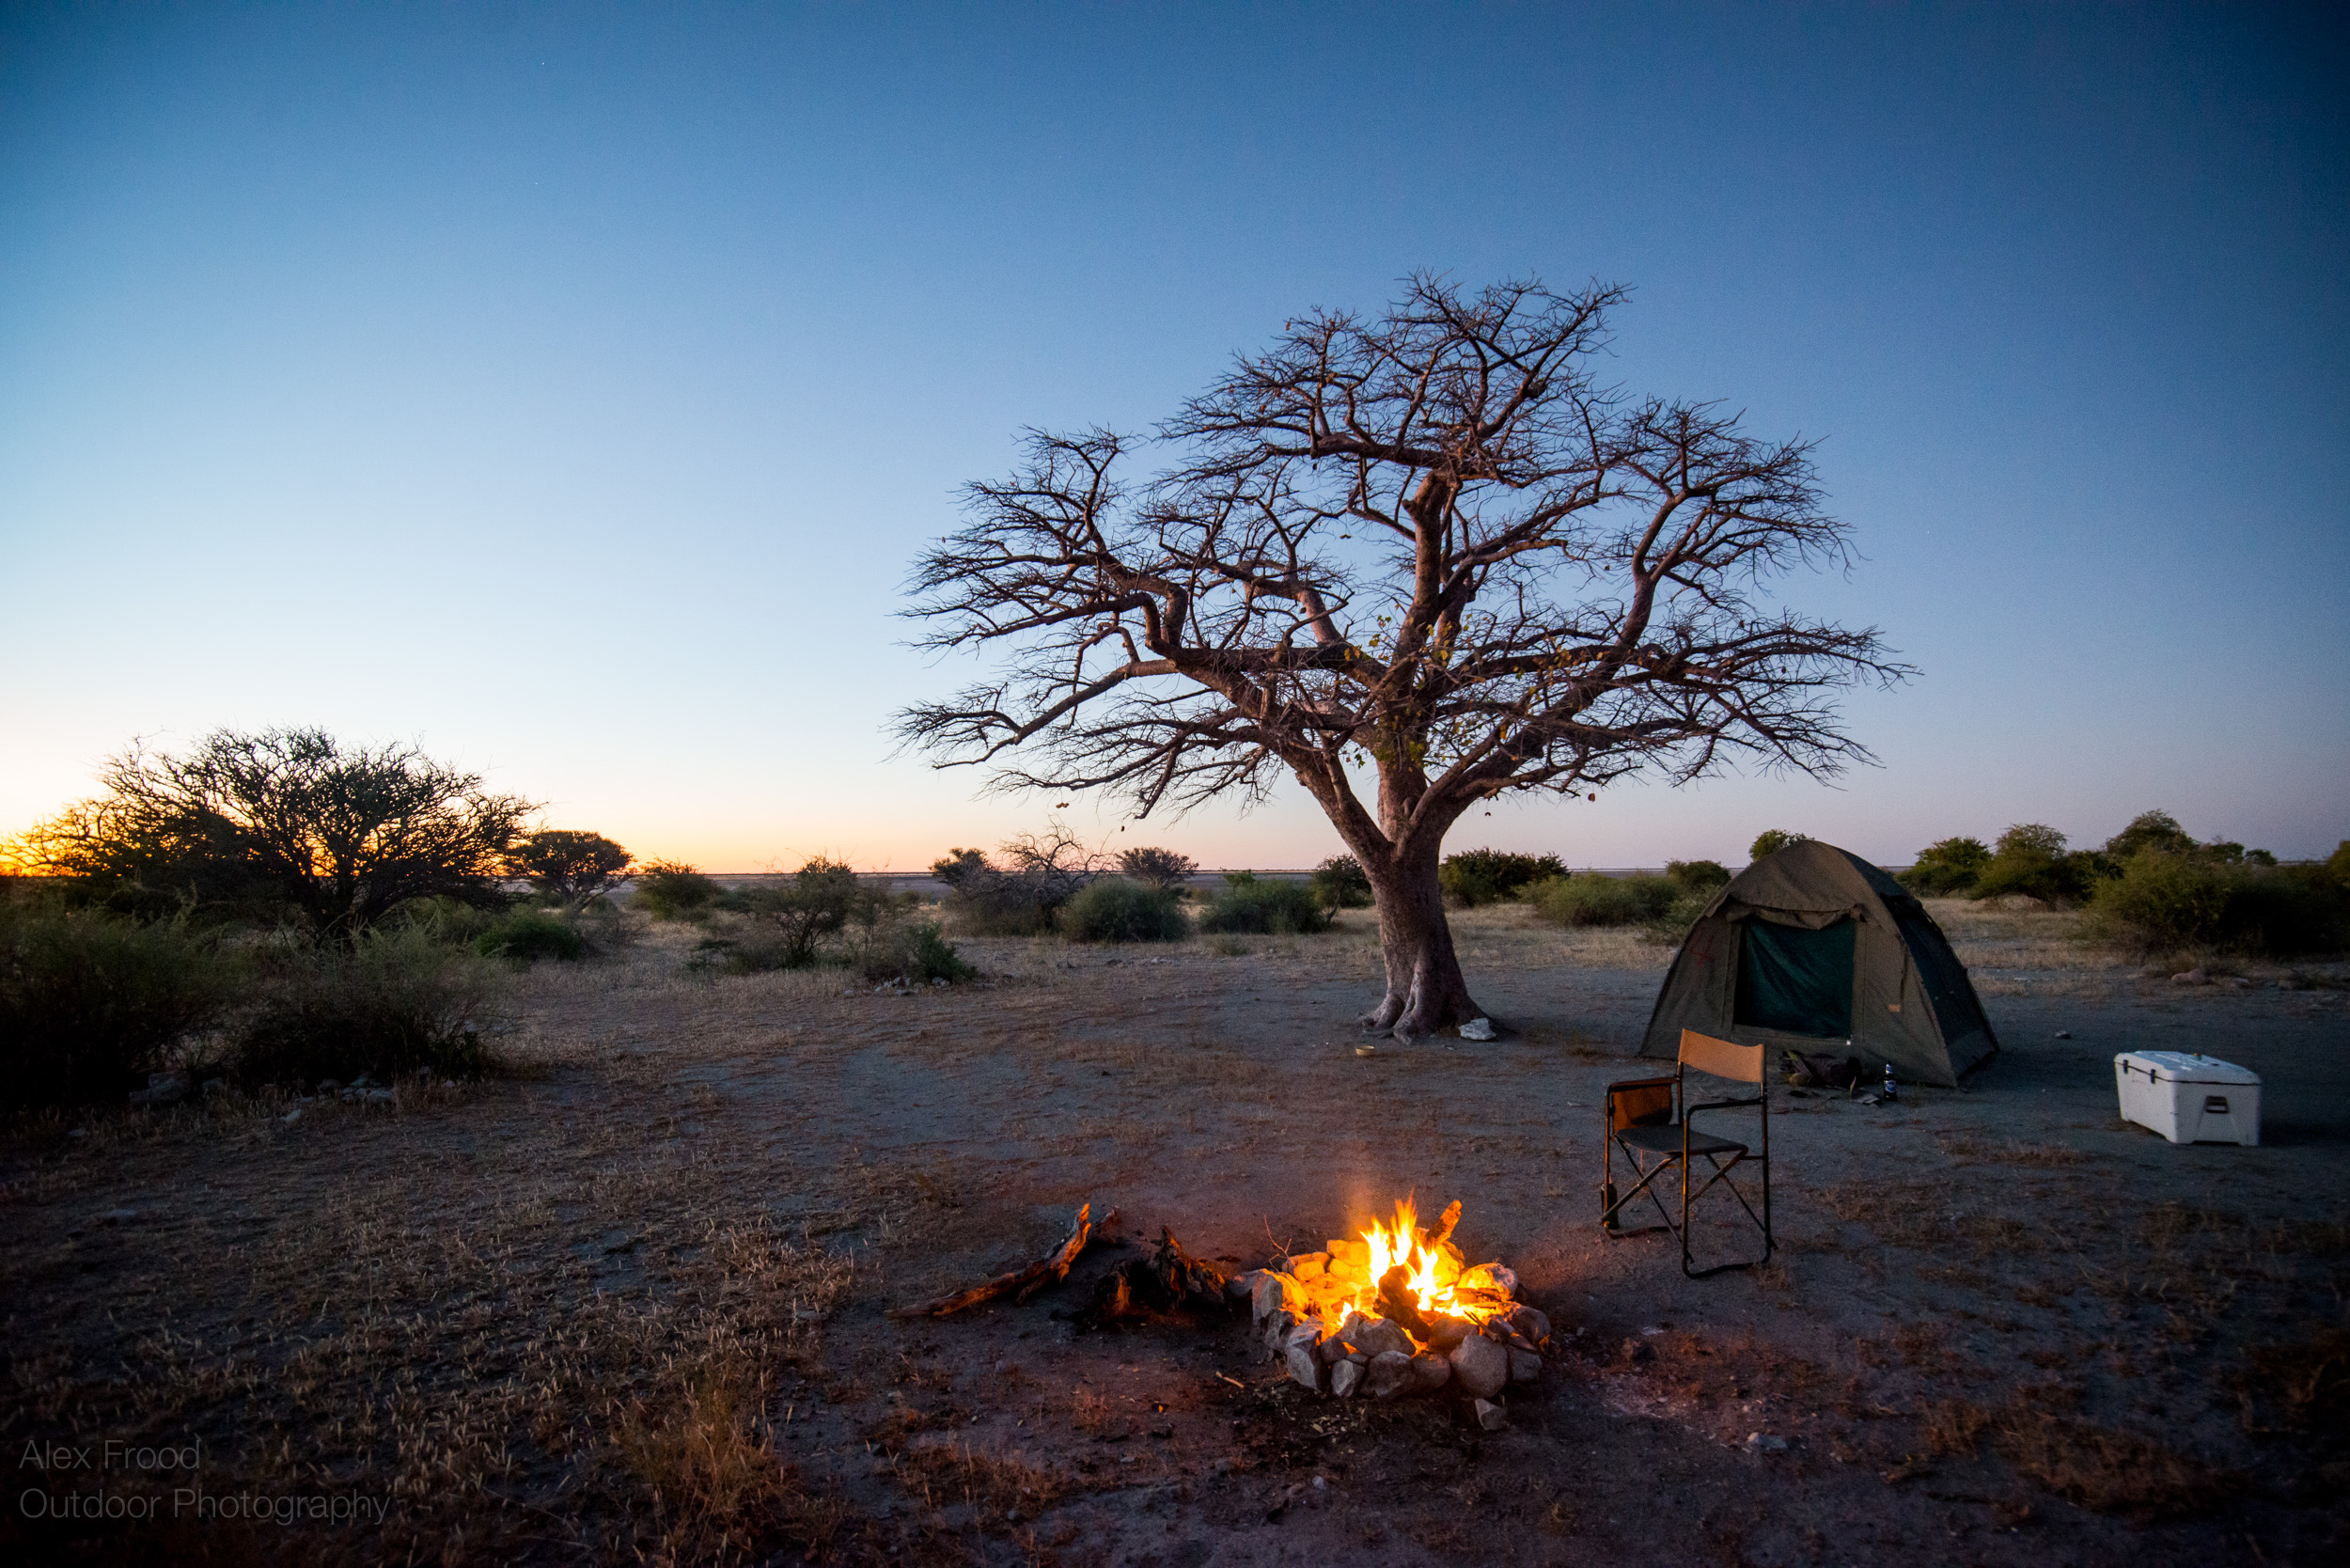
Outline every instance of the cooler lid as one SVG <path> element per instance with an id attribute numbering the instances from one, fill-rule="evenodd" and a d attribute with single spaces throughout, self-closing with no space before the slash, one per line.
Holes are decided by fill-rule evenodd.
<path id="1" fill-rule="evenodd" d="M 2117 1054 L 2116 1064 L 2140 1072 L 2158 1081 L 2258 1086 L 2262 1082 L 2258 1075 L 2244 1067 L 2199 1054 L 2170 1051 L 2142 1051 Z"/>

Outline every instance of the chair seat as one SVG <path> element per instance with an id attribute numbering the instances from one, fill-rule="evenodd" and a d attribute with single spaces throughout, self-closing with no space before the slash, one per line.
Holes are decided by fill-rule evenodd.
<path id="1" fill-rule="evenodd" d="M 1623 1128 L 1614 1135 L 1624 1146 L 1650 1153 L 1678 1156 L 1683 1151 L 1684 1129 L 1678 1123 Z M 1733 1152 L 1744 1153 L 1747 1146 L 1743 1143 L 1691 1130 L 1687 1135 L 1687 1149 L 1691 1155 Z"/>

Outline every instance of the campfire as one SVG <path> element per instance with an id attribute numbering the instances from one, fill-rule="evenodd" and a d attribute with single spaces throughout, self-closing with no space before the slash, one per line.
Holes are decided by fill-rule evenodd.
<path id="1" fill-rule="evenodd" d="M 1531 1381 L 1539 1373 L 1549 1325 L 1543 1312 L 1515 1301 L 1516 1277 L 1498 1262 L 1470 1265 L 1450 1239 L 1462 1210 L 1455 1200 L 1433 1229 L 1421 1227 L 1411 1198 L 1397 1203 L 1392 1224 L 1375 1223 L 1355 1238 L 1332 1239 L 1324 1251 L 1290 1255 L 1265 1269 L 1235 1278 L 1234 1286 L 1247 1288 L 1256 1325 L 1271 1354 L 1284 1360 L 1294 1382 L 1345 1398 L 1365 1392 L 1380 1400 L 1436 1392 L 1449 1385 L 1480 1401 L 1491 1401 L 1511 1382 Z"/>
<path id="2" fill-rule="evenodd" d="M 1121 1262 L 1096 1279 L 1085 1307 L 1065 1316 L 1082 1327 L 1170 1312 L 1221 1312 L 1230 1302 L 1247 1300 L 1264 1344 L 1294 1381 L 1322 1394 L 1390 1399 L 1452 1388 L 1475 1401 L 1480 1423 L 1497 1428 L 1504 1418 L 1495 1401 L 1507 1385 L 1537 1378 L 1551 1325 L 1542 1311 L 1515 1300 L 1517 1278 L 1499 1262 L 1470 1265 L 1450 1239 L 1463 1205 L 1449 1204 L 1434 1230 L 1421 1226 L 1410 1197 L 1397 1203 L 1392 1224 L 1375 1223 L 1357 1237 L 1332 1239 L 1324 1251 L 1283 1256 L 1271 1266 L 1227 1278 L 1214 1264 L 1190 1255 L 1167 1230 L 1149 1255 Z M 1066 1239 L 1053 1252 L 1026 1266 L 929 1301 L 890 1309 L 891 1318 L 940 1317 L 1009 1294 L 1018 1303 L 1063 1280 L 1089 1244 L 1112 1237 L 1120 1217 L 1113 1208 L 1097 1223 L 1083 1204 Z"/>

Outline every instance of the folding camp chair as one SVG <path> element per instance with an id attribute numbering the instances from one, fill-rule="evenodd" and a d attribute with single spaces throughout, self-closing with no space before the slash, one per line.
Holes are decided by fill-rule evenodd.
<path id="1" fill-rule="evenodd" d="M 1668 1229 L 1680 1238 L 1684 1273 L 1694 1279 L 1767 1261 L 1776 1249 L 1770 1218 L 1767 1083 L 1762 1045 L 1742 1046 L 1684 1029 L 1681 1036 L 1676 1072 L 1672 1075 L 1618 1082 L 1606 1088 L 1602 1226 L 1606 1234 L 1617 1237 Z M 1693 1205 L 1717 1184 L 1726 1188 L 1763 1233 L 1762 1257 L 1696 1269 L 1690 1246 L 1690 1215 Z M 1760 1148 L 1697 1130 L 1692 1121 L 1700 1112 L 1756 1107 L 1761 1112 Z M 1692 1071 L 1755 1087 L 1754 1096 L 1688 1103 L 1687 1074 Z M 1621 1225 L 1623 1208 L 1645 1191 L 1664 1223 L 1629 1230 Z M 1754 1165 L 1761 1183 L 1762 1210 L 1759 1215 L 1732 1179 L 1733 1170 Z M 1652 1184 L 1676 1168 L 1682 1177 L 1679 1223 Z M 1620 1198 L 1613 1179 L 1613 1155 L 1619 1149 L 1625 1154 L 1637 1180 Z M 1693 1172 L 1696 1159 L 1708 1161 L 1708 1172 Z M 1704 1179 L 1692 1187 L 1692 1172 Z"/>

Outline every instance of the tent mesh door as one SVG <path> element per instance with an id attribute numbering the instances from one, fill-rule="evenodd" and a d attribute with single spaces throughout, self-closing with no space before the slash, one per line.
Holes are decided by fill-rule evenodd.
<path id="1" fill-rule="evenodd" d="M 1734 1016 L 1736 1025 L 1806 1036 L 1843 1039 L 1851 1035 L 1856 924 L 1849 918 L 1817 931 L 1750 918 L 1742 922 L 1741 954 Z"/>

